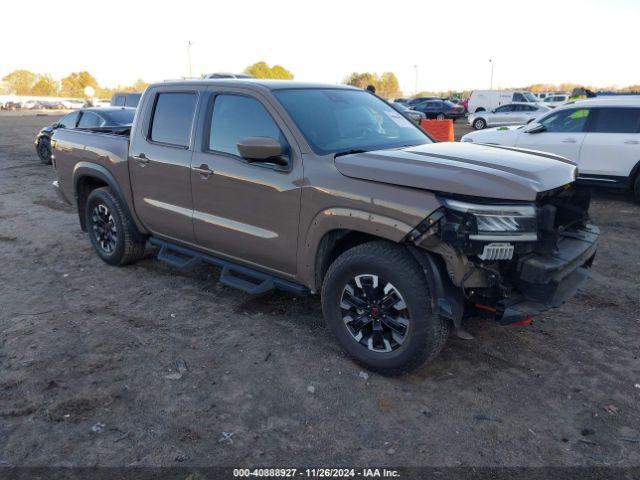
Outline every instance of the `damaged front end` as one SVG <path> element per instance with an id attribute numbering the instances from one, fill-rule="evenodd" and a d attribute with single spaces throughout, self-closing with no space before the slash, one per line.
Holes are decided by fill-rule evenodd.
<path id="1" fill-rule="evenodd" d="M 438 312 L 452 319 L 458 327 L 463 314 L 479 314 L 491 316 L 503 324 L 517 323 L 550 308 L 559 306 L 574 295 L 585 284 L 597 247 L 599 229 L 590 223 L 588 213 L 590 198 L 590 192 L 567 186 L 538 194 L 535 202 L 490 202 L 476 198 L 457 196 L 438 197 L 443 206 L 432 214 L 409 234 L 408 240 L 417 247 L 412 250 L 426 271 L 438 269 L 447 276 L 453 289 L 435 286 L 434 305 Z"/>

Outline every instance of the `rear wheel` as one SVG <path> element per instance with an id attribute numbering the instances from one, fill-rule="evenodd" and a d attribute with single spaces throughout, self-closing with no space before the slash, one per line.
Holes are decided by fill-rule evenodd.
<path id="1" fill-rule="evenodd" d="M 39 140 L 36 147 L 38 156 L 39 156 L 40 160 L 43 164 L 52 164 L 52 152 L 50 139 L 46 137 L 39 138 Z"/>
<path id="2" fill-rule="evenodd" d="M 486 122 L 484 119 L 480 118 L 474 120 L 473 125 L 474 129 L 478 130 L 483 129 L 486 127 Z"/>
<path id="3" fill-rule="evenodd" d="M 429 288 L 424 274 L 415 260 L 404 247 L 386 241 L 374 241 L 357 246 L 345 252 L 332 263 L 324 279 L 322 291 L 322 303 L 324 316 L 328 326 L 345 352 L 357 362 L 369 369 L 383 373 L 396 374 L 415 369 L 438 354 L 444 345 L 449 333 L 449 323 L 431 311 Z"/>
<path id="4" fill-rule="evenodd" d="M 128 216 L 119 201 L 107 186 L 93 190 L 90 194 L 85 205 L 85 219 L 90 240 L 97 254 L 107 263 L 113 265 L 125 265 L 139 260 L 144 254 L 146 243 L 135 239 L 132 221 Z"/>

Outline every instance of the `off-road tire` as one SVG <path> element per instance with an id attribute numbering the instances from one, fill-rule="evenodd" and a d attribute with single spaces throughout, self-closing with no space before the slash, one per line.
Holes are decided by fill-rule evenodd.
<path id="1" fill-rule="evenodd" d="M 385 374 L 394 375 L 410 371 L 419 367 L 439 353 L 445 344 L 449 334 L 450 326 L 449 321 L 432 312 L 428 282 L 419 264 L 404 247 L 387 241 L 372 241 L 352 248 L 340 255 L 330 266 L 324 278 L 322 289 L 322 305 L 324 317 L 328 327 L 346 353 L 358 363 L 370 370 Z M 408 309 L 410 319 L 405 339 L 395 350 L 388 352 L 380 352 L 372 351 L 357 341 L 349 330 L 343 318 L 341 303 L 343 292 L 348 282 L 355 277 L 364 274 L 375 274 L 393 284 L 401 295 Z"/>
<path id="2" fill-rule="evenodd" d="M 145 251 L 146 241 L 136 240 L 133 223 L 118 199 L 112 192 L 109 187 L 102 187 L 94 190 L 89 194 L 85 206 L 85 218 L 88 234 L 93 247 L 102 260 L 111 265 L 122 266 L 132 263 L 142 258 Z M 115 245 L 111 252 L 106 251 L 100 243 L 94 231 L 94 210 L 100 205 L 106 207 L 106 212 L 112 217 L 116 232 Z"/>
<path id="3" fill-rule="evenodd" d="M 486 128 L 486 122 L 484 119 L 480 118 L 473 120 L 473 128 L 477 130 L 481 130 L 485 128 Z"/>
<path id="4" fill-rule="evenodd" d="M 37 147 L 36 148 L 38 156 L 40 160 L 43 164 L 48 165 L 52 164 L 52 157 L 51 159 L 52 152 L 51 147 L 51 143 L 50 139 L 46 137 L 41 137 L 38 141 Z"/>

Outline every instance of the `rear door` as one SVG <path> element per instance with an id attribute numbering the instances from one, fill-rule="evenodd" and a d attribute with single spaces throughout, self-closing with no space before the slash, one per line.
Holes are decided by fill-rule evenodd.
<path id="1" fill-rule="evenodd" d="M 136 211 L 140 219 L 150 231 L 155 234 L 184 242 L 193 242 L 194 238 L 192 221 L 193 205 L 191 194 L 191 158 L 193 150 L 192 134 L 194 118 L 199 98 L 198 90 L 175 86 L 157 89 L 145 98 L 145 104 L 140 107 L 144 113 L 139 126 L 131 140 L 129 164 L 129 168 Z"/>
<path id="2" fill-rule="evenodd" d="M 545 127 L 544 131 L 536 133 L 523 132 L 518 138 L 516 146 L 520 147 L 548 152 L 563 156 L 577 164 L 579 160 L 581 147 L 586 135 L 585 131 L 590 112 L 589 108 L 571 108 L 554 111 L 539 121 Z"/>
<path id="3" fill-rule="evenodd" d="M 211 89 L 202 129 L 202 137 L 193 156 L 191 176 L 194 211 L 194 227 L 197 244 L 221 256 L 246 263 L 281 274 L 295 275 L 301 191 L 300 187 L 303 175 L 302 160 L 293 137 L 278 112 L 264 95 L 239 89 L 215 87 Z M 265 163 L 250 163 L 239 155 L 236 142 L 245 137 L 274 137 L 284 148 L 291 168 L 286 171 Z"/>
<path id="4" fill-rule="evenodd" d="M 579 168 L 580 174 L 627 177 L 633 168 L 640 160 L 640 108 L 632 107 L 602 107 L 593 109 L 594 115 L 585 138 L 580 157 Z"/>

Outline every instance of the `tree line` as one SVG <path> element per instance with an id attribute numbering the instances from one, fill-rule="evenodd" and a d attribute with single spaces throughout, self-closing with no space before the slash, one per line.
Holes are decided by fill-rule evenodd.
<path id="1" fill-rule="evenodd" d="M 147 81 L 140 79 L 130 85 L 123 85 L 113 88 L 101 86 L 95 77 L 86 71 L 74 72 L 57 81 L 47 74 L 36 73 L 22 69 L 14 71 L 3 77 L 0 87 L 0 93 L 37 96 L 56 96 L 76 98 L 86 98 L 85 87 L 92 87 L 95 92 L 95 96 L 99 98 L 110 98 L 115 92 L 142 92 L 148 85 Z M 378 95 L 384 98 L 395 98 L 402 95 L 397 76 L 392 72 L 385 72 L 379 75 L 372 72 L 353 72 L 345 78 L 342 83 L 364 89 L 370 85 L 374 86 Z M 619 92 L 640 92 L 640 85 L 631 85 L 623 88 L 613 87 L 600 88 L 572 83 L 551 84 L 537 83 L 519 89 L 535 92 L 556 91 L 563 91 L 570 92 L 579 87 L 594 90 L 603 90 Z M 295 74 L 280 65 L 269 66 L 265 61 L 259 61 L 245 68 L 243 72 L 256 78 L 292 80 Z M 451 97 L 466 98 L 471 94 L 470 90 L 460 91 L 449 90 L 445 91 L 421 91 L 415 96 L 436 96 L 446 98 Z"/>

